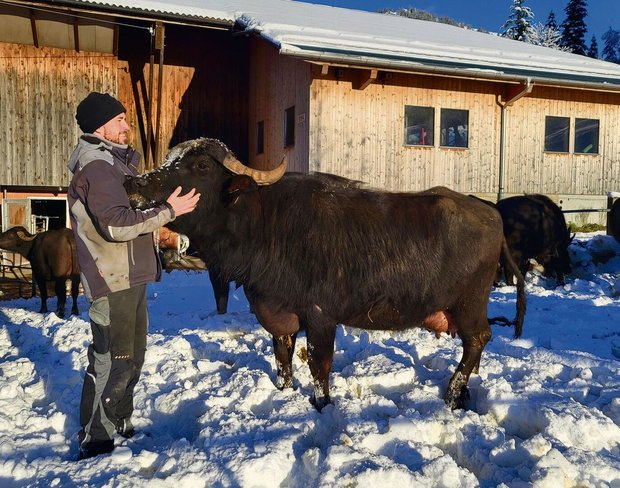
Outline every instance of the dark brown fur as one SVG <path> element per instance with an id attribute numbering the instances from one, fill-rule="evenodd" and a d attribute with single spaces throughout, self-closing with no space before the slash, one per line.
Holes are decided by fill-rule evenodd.
<path id="1" fill-rule="evenodd" d="M 517 264 L 524 277 L 528 269 L 529 260 L 534 259 L 543 266 L 545 276 L 555 276 L 560 283 L 564 283 L 564 276 L 571 271 L 568 249 L 571 239 L 564 216 L 560 208 L 550 199 L 544 195 L 535 194 L 530 195 L 510 197 L 499 201 L 496 206 L 502 217 L 504 233 L 512 258 Z M 513 274 L 509 271 L 505 271 L 506 282 L 512 284 Z M 502 267 L 506 268 L 502 259 Z"/>
<path id="2" fill-rule="evenodd" d="M 620 198 L 615 200 L 610 210 L 608 217 L 608 234 L 612 235 L 620 243 Z"/>
<path id="3" fill-rule="evenodd" d="M 10 229 L 0 234 L 0 248 L 19 253 L 27 259 L 31 264 L 33 276 L 39 290 L 41 298 L 41 306 L 39 312 L 47 313 L 47 281 L 54 281 L 57 300 L 57 307 L 56 314 L 61 318 L 65 316 L 66 294 L 66 280 L 71 279 L 72 314 L 78 314 L 77 302 L 80 280 L 80 272 L 77 260 L 75 239 L 71 230 L 66 228 L 47 231 L 33 235 L 28 232 L 24 227 L 19 226 Z"/>
<path id="4" fill-rule="evenodd" d="M 482 351 L 491 335 L 487 314 L 487 302 L 502 249 L 506 249 L 500 216 L 494 208 L 477 200 L 441 187 L 418 193 L 393 193 L 362 188 L 355 182 L 334 175 L 289 173 L 273 185 L 258 187 L 250 177 L 230 174 L 221 164 L 228 151 L 219 141 L 203 139 L 187 142 L 174 149 L 168 164 L 131 182 L 130 199 L 139 208 L 164 200 L 176 186 L 195 187 L 203 195 L 196 210 L 169 223 L 171 229 L 186 234 L 208 263 L 217 263 L 224 277 L 242 284 L 259 322 L 273 335 L 279 387 L 292 386 L 292 360 L 296 334 L 305 329 L 308 343 L 308 361 L 315 385 L 314 402 L 318 410 L 329 402 L 329 379 L 337 323 L 366 329 L 397 330 L 420 326 L 435 312 L 447 312 L 446 329 L 457 332 L 463 342 L 463 356 L 444 396 L 450 408 L 463 407 L 467 399 L 467 382 L 472 371 L 477 371 Z M 520 333 L 525 309 L 522 276 L 519 282 L 516 333 Z M 434 332 L 445 323 L 440 320 L 427 320 Z"/>

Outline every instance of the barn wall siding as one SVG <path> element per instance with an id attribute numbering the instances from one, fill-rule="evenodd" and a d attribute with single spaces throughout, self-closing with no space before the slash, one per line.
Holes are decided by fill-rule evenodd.
<path id="1" fill-rule="evenodd" d="M 254 39 L 251 45 L 250 68 L 249 114 L 247 131 L 249 143 L 249 165 L 259 169 L 270 169 L 278 165 L 285 154 L 288 159 L 289 171 L 308 172 L 308 131 L 309 89 L 311 77 L 311 65 L 302 61 L 280 56 L 274 48 L 261 41 Z M 284 140 L 284 117 L 285 109 L 295 106 L 295 142 L 293 146 L 285 147 Z M 264 122 L 264 152 L 257 155 L 257 124 L 260 120 Z"/>
<path id="2" fill-rule="evenodd" d="M 328 75 L 322 75 L 320 66 L 279 55 L 275 48 L 259 40 L 225 32 L 175 26 L 167 26 L 160 136 L 158 166 L 170 145 L 190 138 L 202 136 L 220 138 L 243 160 L 258 168 L 272 168 L 287 153 L 291 171 L 328 171 L 392 190 L 419 190 L 443 184 L 462 192 L 497 195 L 499 157 L 500 107 L 496 100 L 507 88 L 500 83 L 381 72 L 379 79 L 363 89 L 354 88 L 361 70 L 329 68 Z M 65 164 L 80 134 L 74 118 L 76 105 L 91 89 L 118 95 L 128 109 L 129 120 L 133 123 L 132 145 L 144 152 L 149 71 L 149 38 L 145 30 L 120 30 L 119 59 L 112 55 L 0 43 L 0 111 L 4 120 L 0 127 L 0 184 L 16 185 L 67 186 L 71 180 Z M 506 194 L 537 192 L 553 195 L 604 195 L 608 190 L 620 191 L 620 94 L 534 86 L 533 92 L 507 109 Z M 469 109 L 469 149 L 432 147 L 403 146 L 404 105 L 435 107 L 435 133 L 438 140 L 440 108 Z M 576 117 L 600 119 L 599 155 L 552 154 L 543 152 L 545 115 L 570 116 L 572 130 Z M 295 145 L 284 148 L 284 110 L 295 105 Z M 256 155 L 256 122 L 265 122 L 265 153 Z M 157 64 L 153 82 L 158 86 Z M 157 108 L 154 100 L 153 121 Z"/>
<path id="3" fill-rule="evenodd" d="M 117 81 L 117 58 L 109 54 L 69 51 L 52 48 L 36 48 L 32 46 L 0 43 L 0 112 L 2 116 L 0 127 L 0 180 L 3 184 L 18 185 L 67 186 L 71 180 L 66 164 L 80 134 L 75 119 L 75 111 L 78 102 L 92 90 L 116 93 Z"/>
<path id="4" fill-rule="evenodd" d="M 507 132 L 508 143 L 506 154 L 507 165 L 506 180 L 506 191 L 510 193 L 531 192 L 550 194 L 601 195 L 620 189 L 620 95 L 616 94 L 535 86 L 531 95 L 521 99 L 508 109 Z M 571 125 L 568 154 L 544 153 L 545 116 L 571 117 Z M 598 119 L 600 124 L 599 145 L 599 154 L 573 154 L 574 125 L 575 118 Z"/>
<path id="5" fill-rule="evenodd" d="M 374 186 L 396 191 L 409 190 L 417 191 L 436 185 L 446 185 L 458 191 L 493 197 L 498 193 L 501 110 L 497 100 L 505 94 L 507 86 L 499 83 L 398 74 L 391 74 L 361 90 L 355 90 L 356 70 L 331 68 L 327 76 L 322 76 L 319 67 L 314 67 L 310 101 L 310 170 L 331 172 L 366 182 Z M 620 189 L 620 94 L 535 86 L 531 95 L 521 98 L 506 110 L 505 194 L 531 193 L 589 195 L 604 195 L 607 191 Z M 600 155 L 573 154 L 572 146 L 569 154 L 544 153 L 545 115 L 571 117 L 571 140 L 575 118 L 591 118 L 600 120 Z M 435 147 L 404 146 L 404 105 L 435 107 Z M 442 108 L 469 110 L 469 149 L 441 148 L 438 141 L 440 112 Z"/>
<path id="6" fill-rule="evenodd" d="M 375 186 L 395 191 L 420 190 L 436 185 L 445 185 L 462 192 L 492 192 L 498 182 L 497 170 L 499 135 L 499 107 L 496 103 L 495 87 L 488 83 L 456 79 L 445 79 L 394 73 L 362 90 L 354 88 L 357 74 L 354 70 L 337 70 L 331 66 L 327 76 L 322 76 L 316 66 L 311 90 L 310 160 L 310 170 L 331 172 L 369 183 Z M 435 107 L 435 147 L 404 146 L 404 105 Z M 469 149 L 439 148 L 440 112 L 442 108 L 469 110 Z"/>

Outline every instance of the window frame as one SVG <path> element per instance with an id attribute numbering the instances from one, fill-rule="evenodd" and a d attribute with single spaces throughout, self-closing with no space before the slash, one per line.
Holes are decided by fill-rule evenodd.
<path id="1" fill-rule="evenodd" d="M 403 145 L 410 147 L 435 147 L 435 140 L 434 136 L 435 130 L 435 107 L 431 107 L 418 105 L 410 105 L 404 104 L 404 124 Z M 412 143 L 408 141 L 409 136 L 408 134 L 409 130 L 416 127 L 420 127 L 420 131 L 422 134 L 422 141 L 428 135 L 430 138 L 430 142 L 425 144 L 419 143 Z M 409 119 L 407 113 L 409 109 L 423 110 L 430 112 L 426 114 L 427 115 L 419 120 L 423 123 L 415 124 L 408 124 Z M 424 128 L 428 126 L 430 129 L 430 133 Z M 426 123 L 429 120 L 425 117 L 430 117 L 430 124 Z"/>
<path id="2" fill-rule="evenodd" d="M 575 117 L 574 122 L 573 149 L 573 154 L 588 155 L 599 155 L 600 151 L 600 119 L 587 118 L 581 117 Z M 596 127 L 595 146 L 593 151 L 579 150 L 577 149 L 578 145 L 578 131 L 578 122 L 596 122 Z M 588 147 L 589 146 L 585 146 L 584 149 Z"/>
<path id="3" fill-rule="evenodd" d="M 564 154 L 570 154 L 570 144 L 571 136 L 570 132 L 571 124 L 571 117 L 549 115 L 545 115 L 545 122 L 544 137 L 543 150 L 545 153 Z M 547 141 L 550 136 L 548 134 L 548 123 L 551 119 L 562 120 L 566 122 L 566 133 L 565 138 L 566 150 L 555 149 L 547 147 Z"/>
<path id="4" fill-rule="evenodd" d="M 284 148 L 295 146 L 295 105 L 287 108 L 284 112 Z"/>
<path id="5" fill-rule="evenodd" d="M 440 110 L 439 147 L 445 149 L 469 149 L 469 121 L 470 109 L 462 109 L 443 107 Z M 456 115 L 457 112 L 465 113 L 466 117 L 464 130 L 466 134 L 464 138 L 461 132 L 458 131 L 458 127 L 462 127 L 464 124 L 457 125 L 455 130 L 454 126 L 445 127 L 444 124 L 445 120 L 451 115 L 455 119 L 459 119 Z M 448 131 L 449 128 L 453 128 L 454 132 L 455 141 L 459 139 L 464 140 L 464 145 L 457 144 L 441 143 L 445 136 L 446 143 L 449 139 L 448 135 L 444 136 L 444 130 Z M 454 114 L 449 114 L 450 111 Z"/>
<path id="6" fill-rule="evenodd" d="M 256 155 L 264 154 L 264 120 L 257 121 L 256 130 Z"/>

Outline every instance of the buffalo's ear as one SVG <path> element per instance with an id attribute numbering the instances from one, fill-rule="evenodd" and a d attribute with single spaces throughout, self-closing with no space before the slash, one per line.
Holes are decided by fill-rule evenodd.
<path id="1" fill-rule="evenodd" d="M 224 188 L 224 195 L 229 203 L 235 203 L 238 197 L 242 194 L 256 191 L 258 187 L 257 183 L 250 177 L 246 175 L 235 175 L 226 181 Z"/>

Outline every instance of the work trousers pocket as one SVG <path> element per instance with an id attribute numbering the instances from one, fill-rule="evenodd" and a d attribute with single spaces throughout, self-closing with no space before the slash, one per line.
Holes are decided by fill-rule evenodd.
<path id="1" fill-rule="evenodd" d="M 91 319 L 91 328 L 93 340 L 92 344 L 95 351 L 99 354 L 104 354 L 108 352 L 110 348 L 110 308 L 108 298 L 107 296 L 99 298 L 92 302 L 89 311 L 89 315 Z"/>

